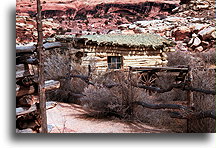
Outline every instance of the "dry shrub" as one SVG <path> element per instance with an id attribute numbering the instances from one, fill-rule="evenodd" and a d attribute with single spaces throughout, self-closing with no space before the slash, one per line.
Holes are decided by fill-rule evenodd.
<path id="1" fill-rule="evenodd" d="M 196 56 L 196 54 L 194 53 L 187 52 L 178 50 L 177 51 L 169 53 L 168 54 L 168 62 L 167 66 L 189 66 L 193 67 L 198 66 L 204 66 L 205 64 L 201 58 Z"/>
<path id="2" fill-rule="evenodd" d="M 115 104 L 117 105 L 116 97 L 113 95 L 109 89 L 102 87 L 89 85 L 89 87 L 85 88 L 84 93 L 82 94 L 86 95 L 81 99 L 81 101 L 86 108 L 92 109 L 100 113 L 101 114 L 107 114 L 111 110 L 110 106 Z"/>
<path id="3" fill-rule="evenodd" d="M 169 117 L 168 113 L 164 110 L 157 110 L 145 108 L 141 106 L 131 106 L 133 101 L 141 101 L 147 103 L 154 104 L 161 103 L 161 101 L 158 101 L 158 98 L 154 96 L 150 96 L 144 89 L 133 87 L 129 84 L 125 83 L 125 80 L 128 80 L 128 75 L 123 72 L 119 71 L 113 71 L 106 74 L 97 79 L 98 81 L 96 86 L 89 85 L 91 86 L 85 88 L 84 93 L 85 97 L 82 98 L 81 101 L 84 106 L 89 109 L 92 109 L 90 113 L 92 115 L 103 117 L 106 117 L 111 115 L 129 121 L 133 120 L 143 122 L 152 126 L 157 126 L 157 127 L 173 129 L 178 132 L 182 132 L 183 127 L 179 120 L 175 120 Z M 111 88 L 103 87 L 109 84 L 119 84 L 121 85 Z M 133 82 L 138 81 L 135 75 Z"/>
<path id="4" fill-rule="evenodd" d="M 213 70 L 208 70 L 202 71 L 198 70 L 194 70 L 193 73 L 193 79 L 194 77 L 193 83 L 193 87 L 195 87 L 207 90 L 215 90 L 215 71 Z M 195 92 L 193 93 L 194 101 L 194 107 L 196 112 L 203 111 L 211 110 L 215 110 L 215 96 L 211 95 L 204 94 L 202 93 Z M 210 133 L 215 132 L 215 121 L 214 119 L 204 118 L 206 119 L 202 119 L 194 120 L 192 122 L 192 132 Z"/>
<path id="5" fill-rule="evenodd" d="M 188 65 L 193 69 L 192 73 L 193 75 L 193 79 L 192 83 L 193 87 L 202 89 L 211 90 L 215 90 L 215 71 L 213 70 L 208 69 L 209 66 L 214 65 L 215 65 L 215 49 L 211 49 L 209 50 L 204 52 L 196 53 L 190 53 L 186 52 L 178 51 L 171 53 L 168 54 L 168 66 Z M 215 110 L 215 96 L 203 94 L 203 93 L 194 92 L 193 94 L 195 111 L 199 112 L 200 111 Z M 207 119 L 201 119 L 193 120 L 192 123 L 192 132 L 200 132 L 204 133 L 211 132 L 215 132 L 215 120 L 206 118 Z"/>
<path id="6" fill-rule="evenodd" d="M 197 53 L 195 53 L 195 57 L 196 56 L 202 59 L 202 60 L 205 64 L 206 68 L 207 67 L 211 65 L 215 65 L 216 61 L 216 55 L 214 47 L 213 49 L 208 50 L 208 51 Z"/>
<path id="7" fill-rule="evenodd" d="M 85 106 L 96 111 L 101 115 L 105 116 L 110 115 L 114 115 L 122 118 L 127 119 L 131 118 L 132 112 L 132 103 L 135 99 L 136 101 L 139 95 L 140 97 L 141 91 L 137 91 L 137 89 L 126 83 L 125 82 L 125 81 L 127 77 L 123 72 L 116 72 L 112 71 L 114 72 L 107 73 L 96 80 L 100 80 L 98 81 L 95 86 L 89 86 L 89 87 L 85 89 L 84 93 L 85 97 L 84 96 L 81 100 L 84 105 Z M 104 86 L 104 85 L 113 84 L 117 84 L 116 83 L 121 84 L 110 89 L 105 87 Z"/>
<path id="8" fill-rule="evenodd" d="M 162 103 L 166 103 L 170 101 L 184 101 L 186 98 L 186 92 L 183 91 L 178 89 L 173 89 L 173 90 L 168 92 L 162 93 L 156 93 L 155 95 L 158 101 L 160 101 Z M 155 81 L 157 87 L 165 89 L 169 88 L 172 84 L 176 83 L 175 79 L 178 74 L 179 73 L 163 73 L 165 72 L 158 74 L 158 79 L 156 79 L 156 83 Z"/>
<path id="9" fill-rule="evenodd" d="M 86 75 L 86 70 L 77 63 L 76 62 L 73 57 L 73 55 L 75 55 L 68 50 L 57 49 L 59 48 L 50 51 L 46 51 L 45 72 L 45 78 L 47 79 L 51 79 L 60 81 L 60 88 L 56 90 L 49 91 L 46 93 L 47 97 L 49 100 L 65 102 L 77 102 L 77 98 L 73 97 L 73 93 L 77 94 L 81 94 L 84 90 L 84 89 L 87 85 L 86 83 L 81 80 L 77 78 L 70 78 L 69 75 Z"/>

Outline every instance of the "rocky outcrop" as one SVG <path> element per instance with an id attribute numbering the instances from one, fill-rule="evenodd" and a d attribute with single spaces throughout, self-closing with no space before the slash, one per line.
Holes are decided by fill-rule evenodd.
<path id="1" fill-rule="evenodd" d="M 47 0 L 42 2 L 42 14 L 44 22 L 44 34 L 45 38 L 50 37 L 56 34 L 76 34 L 82 32 L 82 34 L 105 34 L 112 30 L 117 29 L 118 25 L 135 22 L 141 20 L 150 20 L 168 15 L 174 8 L 178 6 L 178 1 L 168 1 L 164 0 L 160 1 L 150 0 L 146 1 L 140 0 L 136 0 L 132 1 L 128 0 L 123 1 L 115 0 L 109 0 L 102 3 L 98 0 L 92 1 L 77 0 L 73 1 L 65 0 Z M 17 37 L 17 43 L 22 43 L 36 41 L 36 27 L 35 23 L 36 9 L 36 1 L 24 0 L 17 0 L 17 31 L 16 29 Z M 25 17 L 22 16 L 25 15 Z"/>
<path id="2" fill-rule="evenodd" d="M 130 34 L 151 33 L 155 33 L 178 42 L 176 48 L 183 50 L 202 51 L 213 47 L 215 39 L 215 24 L 214 19 L 215 15 L 213 10 L 215 5 L 213 0 L 181 0 L 181 4 L 182 5 L 178 5 L 179 1 L 160 1 L 154 0 L 144 1 L 136 0 L 132 1 L 128 0 L 123 1 L 115 0 L 107 0 L 106 2 L 102 3 L 96 0 L 89 3 L 84 0 L 75 1 L 61 0 L 60 1 L 54 0 L 46 0 L 46 3 L 42 1 L 43 28 L 44 38 L 52 37 L 56 35 L 69 34 Z M 16 32 L 17 37 L 16 39 L 17 43 L 22 43 L 35 42 L 37 38 L 36 24 L 35 19 L 35 5 L 23 2 L 28 0 L 22 0 L 22 3 L 18 0 L 17 7 Z"/>
<path id="3" fill-rule="evenodd" d="M 189 17 L 185 18 L 181 17 L 169 16 L 167 18 L 159 20 L 153 20 L 137 21 L 131 24 L 125 24 L 119 25 L 119 27 L 117 31 L 119 35 L 120 34 L 127 31 L 128 33 L 131 29 L 135 33 L 155 33 L 171 39 L 177 42 L 176 48 L 182 50 L 186 50 L 195 51 L 193 50 L 202 51 L 211 48 L 213 48 L 215 41 L 215 24 L 213 20 L 209 20 L 208 18 L 199 18 Z M 112 31 L 113 34 L 115 31 Z"/>

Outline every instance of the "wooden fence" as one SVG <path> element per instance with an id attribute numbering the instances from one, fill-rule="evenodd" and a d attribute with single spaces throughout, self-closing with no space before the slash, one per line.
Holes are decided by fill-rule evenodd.
<path id="1" fill-rule="evenodd" d="M 41 132 L 41 116 L 39 104 L 40 104 L 39 97 L 39 90 L 38 92 L 39 82 L 38 68 L 39 66 L 38 53 L 36 50 L 36 46 L 17 46 L 16 49 L 16 128 L 20 130 L 31 128 L 35 132 Z M 46 80 L 44 85 L 43 87 L 46 91 L 56 89 L 60 87 L 60 82 L 58 81 L 50 80 Z M 58 43 L 48 43 L 43 45 L 44 50 L 49 50 L 55 47 L 59 47 L 61 45 Z M 50 106 L 45 107 L 50 109 Z"/>

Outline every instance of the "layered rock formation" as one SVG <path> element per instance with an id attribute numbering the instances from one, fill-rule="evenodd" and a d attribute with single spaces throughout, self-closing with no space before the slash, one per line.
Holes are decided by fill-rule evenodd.
<path id="1" fill-rule="evenodd" d="M 105 34 L 110 31 L 118 28 L 118 25 L 126 23 L 130 23 L 141 20 L 150 20 L 168 15 L 172 10 L 178 6 L 179 1 L 169 1 L 165 0 L 161 1 L 153 0 L 148 1 L 144 0 L 136 0 L 132 1 L 128 0 L 124 1 L 114 0 L 109 0 L 105 2 L 100 0 L 87 1 L 81 0 L 76 0 L 72 1 L 68 0 L 47 0 L 42 2 L 42 13 L 44 26 L 44 34 L 45 38 L 49 37 L 56 34 L 75 34 L 81 32 L 85 34 Z M 17 16 L 17 43 L 22 43 L 35 41 L 36 35 L 36 25 L 35 21 L 36 11 L 36 0 L 17 0 L 17 10 L 16 8 Z"/>
<path id="2" fill-rule="evenodd" d="M 54 37 L 55 35 L 72 34 L 126 34 L 155 33 L 174 40 L 177 44 L 176 48 L 182 50 L 199 51 L 203 51 L 214 47 L 215 37 L 215 24 L 214 20 L 215 16 L 214 12 L 215 4 L 213 0 L 182 0 L 178 1 L 174 0 L 170 1 L 166 0 L 161 1 L 155 0 L 132 0 L 134 1 L 126 0 L 122 1 L 116 0 L 108 0 L 105 2 L 101 0 L 72 0 L 74 1 L 66 0 L 47 0 L 42 2 L 43 30 L 44 38 Z M 31 42 L 35 42 L 37 38 L 36 21 L 36 0 L 17 0 L 16 33 L 16 42 L 24 44 Z"/>
<path id="3" fill-rule="evenodd" d="M 199 0 L 195 1 L 191 0 L 189 1 L 184 1 L 182 5 L 175 10 L 175 8 L 173 14 L 164 18 L 146 21 L 137 21 L 131 24 L 123 24 L 119 26 L 119 30 L 114 31 L 110 33 L 119 33 L 123 34 L 128 33 L 155 33 L 174 40 L 177 44 L 176 48 L 182 50 L 197 51 L 199 52 L 207 50 L 211 48 L 215 48 L 215 41 L 216 37 L 215 26 L 215 13 L 214 15 L 215 4 L 213 0 Z"/>

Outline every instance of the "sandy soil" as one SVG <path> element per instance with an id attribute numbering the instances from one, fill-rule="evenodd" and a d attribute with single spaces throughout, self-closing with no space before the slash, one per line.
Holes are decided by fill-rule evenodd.
<path id="1" fill-rule="evenodd" d="M 53 133 L 161 133 L 168 132 L 168 131 L 164 129 L 160 129 L 143 124 L 134 122 L 135 123 L 128 123 L 120 121 L 108 119 L 96 119 L 91 117 L 87 117 L 86 114 L 87 113 L 82 107 L 78 105 L 62 103 L 58 103 L 57 106 L 47 111 L 48 125 L 53 128 L 48 132 Z"/>

